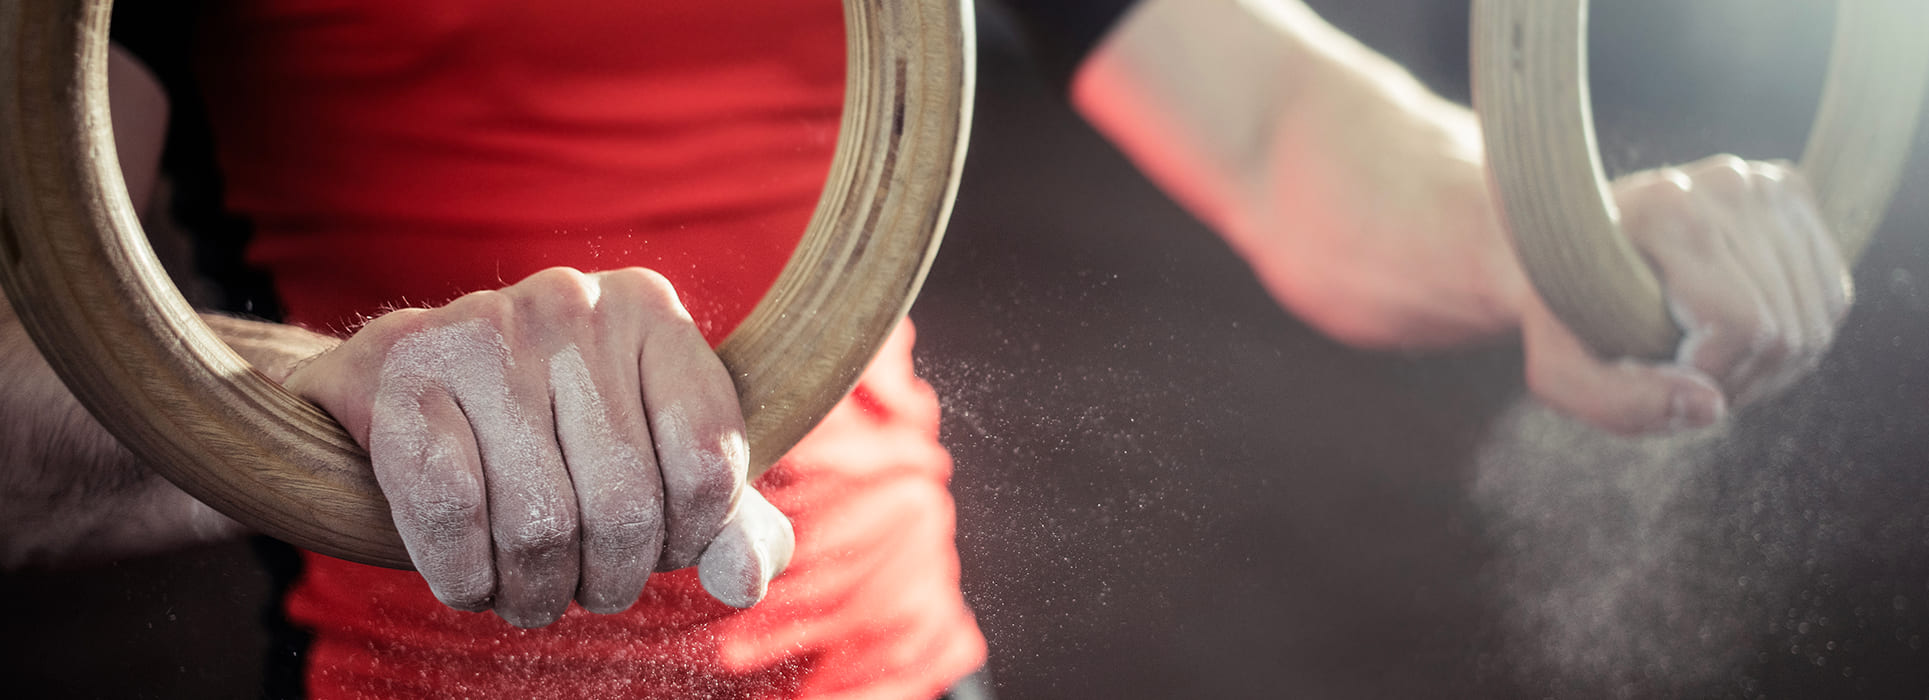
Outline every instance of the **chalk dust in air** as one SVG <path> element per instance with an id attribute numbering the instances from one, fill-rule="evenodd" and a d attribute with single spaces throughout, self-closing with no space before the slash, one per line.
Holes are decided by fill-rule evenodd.
<path id="1" fill-rule="evenodd" d="M 1624 439 L 1596 431 L 1532 401 L 1521 401 L 1503 416 L 1478 456 L 1473 494 L 1497 550 L 1485 583 L 1496 600 L 1506 662 L 1527 685 L 1560 698 L 1768 697 L 1794 684 L 1830 695 L 1882 687 L 1900 674 L 1921 677 L 1922 606 L 1929 603 L 1929 582 L 1914 574 L 1929 549 L 1929 524 L 1922 478 L 1900 476 L 1920 466 L 1862 455 L 1855 443 L 1877 444 L 1885 427 L 1853 409 L 1856 398 L 1809 391 L 1773 402 L 1708 431 L 1662 438 Z"/>

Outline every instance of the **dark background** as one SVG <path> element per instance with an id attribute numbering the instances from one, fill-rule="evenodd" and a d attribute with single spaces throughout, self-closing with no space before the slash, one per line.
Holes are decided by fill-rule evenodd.
<path id="1" fill-rule="evenodd" d="M 1224 245 L 1152 189 L 1045 88 L 995 11 L 985 11 L 974 142 L 947 243 L 917 307 L 921 370 L 946 399 L 945 439 L 954 451 L 966 590 L 993 645 L 992 670 L 1004 698 L 1745 697 L 1929 697 L 1929 471 L 1924 462 L 1929 333 L 1929 197 L 1929 132 L 1924 135 L 1878 244 L 1858 269 L 1860 302 L 1824 368 L 1802 386 L 1710 435 L 1629 444 L 1604 438 L 1519 404 L 1518 350 L 1505 346 L 1426 356 L 1356 352 L 1323 339 L 1277 309 Z M 240 545 L 69 573 L 0 575 L 0 673 L 14 697 L 252 697 L 258 686 L 266 580 Z M 1594 91 L 1604 153 L 1614 171 L 1732 151 L 1755 157 L 1794 157 L 1811 115 L 1830 23 L 1829 2 L 1622 0 L 1595 8 Z M 1466 5 L 1457 1 L 1313 2 L 1329 19 L 1410 67 L 1438 91 L 1465 100 Z"/>

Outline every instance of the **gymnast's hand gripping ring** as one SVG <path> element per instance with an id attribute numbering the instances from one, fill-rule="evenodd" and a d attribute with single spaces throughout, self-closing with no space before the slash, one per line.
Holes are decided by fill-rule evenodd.
<path id="1" fill-rule="evenodd" d="M 1585 0 L 1475 0 L 1472 26 L 1474 98 L 1484 132 L 1491 181 L 1524 268 L 1548 307 L 1600 356 L 1671 358 L 1680 339 L 1654 274 L 1621 234 L 1595 142 L 1587 84 Z M 1839 0 L 1829 69 L 1819 107 L 1800 166 L 1815 190 L 1822 216 L 1849 261 L 1860 256 L 1893 196 L 1911 144 L 1929 70 L 1929 3 L 1922 0 Z"/>
<path id="2" fill-rule="evenodd" d="M 402 569 L 410 564 L 362 449 L 325 414 L 252 369 L 212 333 L 169 281 L 146 242 L 121 180 L 109 123 L 106 77 L 110 0 L 7 0 L 0 5 L 0 280 L 25 328 L 69 388 L 117 439 L 186 492 L 252 528 L 322 554 Z M 849 61 L 841 133 L 827 183 L 803 240 L 765 299 L 718 350 L 736 382 L 747 425 L 753 477 L 768 468 L 840 400 L 911 305 L 949 217 L 967 137 L 974 77 L 971 4 L 958 0 L 844 0 Z"/>

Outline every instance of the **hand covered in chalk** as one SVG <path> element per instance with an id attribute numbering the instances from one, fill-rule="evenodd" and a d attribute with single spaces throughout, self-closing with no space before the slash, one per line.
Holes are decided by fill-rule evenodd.
<path id="1" fill-rule="evenodd" d="M 745 482 L 748 458 L 741 412 L 728 374 L 662 276 L 637 268 L 594 274 L 556 267 L 503 289 L 470 294 L 439 308 L 399 310 L 383 316 L 289 375 L 286 386 L 328 410 L 367 450 L 412 561 L 440 601 L 470 611 L 491 609 L 517 627 L 539 627 L 559 619 L 573 597 L 593 613 L 617 613 L 636 602 L 650 574 L 696 565 L 706 591 L 727 604 L 745 608 L 763 598 L 768 582 L 787 565 L 795 542 L 788 520 Z"/>
<path id="2" fill-rule="evenodd" d="M 1616 432 L 1631 434 L 1704 427 L 1722 418 L 1730 408 L 1774 394 L 1813 368 L 1826 351 L 1852 300 L 1851 270 L 1822 223 L 1806 180 L 1790 167 L 1719 156 L 1681 167 L 1642 172 L 1617 181 L 1614 186 L 1623 232 L 1656 269 L 1674 318 L 1685 334 L 1673 364 L 1597 359 L 1531 294 L 1522 319 L 1529 386 L 1553 406 Z"/>

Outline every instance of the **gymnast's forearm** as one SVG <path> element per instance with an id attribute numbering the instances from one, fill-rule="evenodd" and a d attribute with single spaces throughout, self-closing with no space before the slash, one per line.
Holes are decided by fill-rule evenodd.
<path id="1" fill-rule="evenodd" d="M 118 444 L 68 392 L 25 334 L 10 306 L 0 303 L 0 373 L 8 388 L 0 397 L 0 568 L 80 563 L 147 552 L 211 538 L 239 528 L 170 485 Z"/>
<path id="2" fill-rule="evenodd" d="M 1085 60 L 1073 82 L 1073 98 L 1079 110 L 1176 199 L 1227 239 L 1282 304 L 1340 340 L 1366 346 L 1439 346 L 1502 334 L 1515 329 L 1525 284 L 1488 197 L 1478 125 L 1468 110 L 1431 94 L 1405 71 L 1327 24 L 1297 0 L 1145 0 Z"/>
<path id="3" fill-rule="evenodd" d="M 0 395 L 0 568 L 73 565 L 157 552 L 235 537 L 246 530 L 183 492 L 150 469 L 109 435 L 67 390 L 27 336 L 11 307 L 0 297 L 0 374 L 9 389 Z M 208 315 L 203 318 L 243 357 L 277 381 L 302 361 L 334 345 L 337 340 L 290 326 Z"/>

